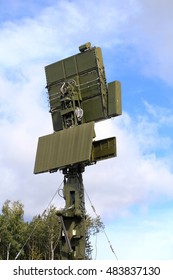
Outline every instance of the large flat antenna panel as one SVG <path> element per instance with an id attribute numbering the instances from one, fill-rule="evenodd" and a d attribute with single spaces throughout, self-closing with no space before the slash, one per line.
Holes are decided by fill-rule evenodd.
<path id="1" fill-rule="evenodd" d="M 87 49 L 81 48 L 81 52 L 77 54 L 56 62 L 45 67 L 46 76 L 49 101 L 54 131 L 58 131 L 63 129 L 61 101 L 63 90 L 65 93 L 65 87 L 69 89 L 70 86 L 75 100 L 75 94 L 80 98 L 80 106 L 84 111 L 82 122 L 98 121 L 115 116 L 120 115 L 121 113 L 121 98 L 117 99 L 114 94 L 121 88 L 111 86 L 108 92 L 108 86 L 106 82 L 106 78 L 101 49 L 98 47 L 88 47 Z M 115 111 L 117 105 L 114 105 L 118 102 L 119 106 L 119 110 Z M 110 110 L 111 115 L 108 114 Z M 118 96 L 121 96 L 120 92 Z"/>
<path id="2" fill-rule="evenodd" d="M 86 163 L 91 162 L 92 152 L 92 141 L 95 136 L 94 127 L 94 122 L 90 122 L 82 125 L 60 131 L 59 132 L 40 137 L 38 143 L 36 158 L 35 162 L 34 173 L 36 174 L 51 171 L 49 172 L 56 171 L 61 168 L 65 168 L 78 163 Z"/>

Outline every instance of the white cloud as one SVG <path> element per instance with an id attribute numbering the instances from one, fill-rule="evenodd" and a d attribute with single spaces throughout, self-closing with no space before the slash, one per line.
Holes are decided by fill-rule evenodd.
<path id="1" fill-rule="evenodd" d="M 37 60 L 55 56 L 59 59 L 77 51 L 76 46 L 78 46 L 89 40 L 95 44 L 110 48 L 123 43 L 124 39 L 120 32 L 125 32 L 129 19 L 130 15 L 134 13 L 134 7 L 129 1 L 129 5 L 119 5 L 118 1 L 109 0 L 105 5 L 105 1 L 100 1 L 99 3 L 91 1 L 82 1 L 82 5 L 80 1 L 56 1 L 54 6 L 49 6 L 41 9 L 37 16 L 33 17 L 25 17 L 18 20 L 9 20 L 3 23 L 1 27 L 0 37 L 1 41 L 1 53 L 0 57 L 1 65 L 8 67 L 9 66 L 18 65 L 33 60 Z"/>
<path id="2" fill-rule="evenodd" d="M 171 221 L 172 214 L 169 209 L 166 213 L 158 212 L 158 218 L 150 213 L 150 217 L 142 216 L 141 214 L 139 220 L 130 217 L 126 220 L 117 221 L 115 225 L 111 225 L 106 228 L 106 232 L 109 232 L 108 236 L 112 246 L 119 260 L 168 260 L 168 259 L 172 260 L 173 255 L 172 252 L 173 242 L 172 233 L 173 229 L 173 225 Z M 106 239 L 104 235 L 100 233 L 97 238 L 97 255 L 98 259 L 114 260 L 115 258 Z M 93 238 L 93 248 L 95 249 L 95 241 Z M 93 258 L 95 254 L 95 250 L 94 249 Z"/>
<path id="3" fill-rule="evenodd" d="M 8 21 L 1 25 L 0 34 L 0 69 L 2 74 L 1 79 L 0 105 L 1 147 L 0 166 L 4 176 L 2 184 L 3 193 L 0 199 L 2 204 L 7 197 L 13 200 L 21 199 L 25 205 L 27 215 L 33 215 L 43 210 L 49 197 L 51 198 L 62 179 L 62 174 L 45 174 L 36 176 L 32 174 L 38 137 L 50 133 L 52 129 L 50 116 L 46 108 L 44 66 L 48 63 L 61 59 L 78 51 L 78 46 L 88 40 L 108 50 L 110 55 L 115 52 L 114 47 L 125 44 L 124 50 L 130 44 L 149 54 L 149 59 L 156 50 L 151 31 L 144 20 L 148 13 L 148 2 L 145 1 L 146 9 L 140 10 L 134 1 L 129 1 L 126 5 L 117 1 L 100 1 L 99 5 L 94 1 L 72 2 L 60 1 L 56 5 L 42 9 L 38 16 L 25 18 L 15 21 Z M 111 216 L 115 214 L 128 215 L 131 205 L 140 203 L 144 207 L 164 194 L 166 198 L 172 197 L 172 186 L 173 178 L 167 158 L 159 159 L 155 152 L 160 141 L 171 146 L 171 139 L 161 138 L 158 132 L 158 124 L 154 121 L 150 122 L 147 116 L 135 120 L 128 114 L 124 112 L 124 116 L 111 121 L 103 122 L 97 125 L 97 132 L 98 138 L 117 135 L 118 153 L 118 158 L 101 162 L 94 166 L 87 168 L 84 177 L 84 183 L 99 213 L 105 213 Z M 141 36 L 148 36 L 149 41 L 140 49 L 141 45 L 139 34 L 140 29 L 144 32 Z M 161 125 L 165 119 L 169 125 L 171 118 L 168 122 L 168 115 L 163 111 Z M 151 62 L 160 61 L 160 51 Z M 155 39 L 159 40 L 159 32 L 156 32 Z M 148 107 L 149 114 L 155 108 Z M 159 64 L 164 69 L 165 64 Z M 57 204 L 62 204 L 58 199 Z M 138 29 L 135 28 L 138 21 Z M 154 18 L 158 15 L 152 14 Z M 162 61 L 166 64 L 167 60 Z"/>
<path id="4" fill-rule="evenodd" d="M 82 5 L 80 1 L 59 1 L 51 6 L 41 8 L 37 6 L 38 13 L 21 19 L 4 22 L 1 26 L 0 38 L 1 42 L 0 48 L 1 52 L 0 57 L 1 66 L 8 67 L 25 64 L 32 60 L 50 61 L 54 56 L 58 59 L 65 57 L 77 51 L 76 47 L 89 40 L 94 44 L 100 45 L 104 48 L 108 48 L 112 56 L 116 56 L 119 50 L 126 52 L 130 46 L 132 50 L 131 55 L 128 53 L 127 63 L 135 59 L 137 64 L 142 63 L 140 71 L 152 76 L 156 76 L 171 84 L 172 80 L 171 70 L 173 65 L 172 54 L 173 37 L 171 31 L 172 16 L 171 14 L 172 0 L 162 1 L 130 1 L 122 2 L 109 0 L 105 4 L 105 1 L 99 1 L 99 6 L 97 1 L 82 1 Z"/>
<path id="5" fill-rule="evenodd" d="M 152 1 L 146 0 L 136 1 L 136 4 L 139 5 L 139 10 L 137 14 L 132 18 L 131 25 L 132 33 L 136 34 L 136 38 L 135 42 L 137 49 L 139 55 L 144 63 L 144 73 L 150 76 L 158 77 L 162 79 L 171 85 L 172 85 L 172 75 L 171 75 L 173 63 L 172 54 L 173 40 L 173 36 L 171 28 L 173 21 L 172 15 L 173 3 L 171 0 L 167 0 L 163 2 L 162 0 L 156 0 Z"/>
<path id="6" fill-rule="evenodd" d="M 125 112 L 123 116 L 111 121 L 103 122 L 98 124 L 96 131 L 98 138 L 105 138 L 113 135 L 117 137 L 117 158 L 97 163 L 97 165 L 92 167 L 88 167 L 85 174 L 86 188 L 99 214 L 100 212 L 104 218 L 109 217 L 115 219 L 115 216 L 123 215 L 127 216 L 130 214 L 132 205 L 139 205 L 140 212 L 143 209 L 149 209 L 153 205 L 162 200 L 169 201 L 173 196 L 172 182 L 173 184 L 172 163 L 168 161 L 169 155 L 163 156 L 160 159 L 157 154 L 158 143 L 155 143 L 155 137 L 158 136 L 157 126 L 153 131 L 153 124 L 148 120 L 145 124 L 145 129 L 143 129 L 143 123 L 133 121 Z M 164 142 L 164 139 L 159 138 L 160 142 Z M 145 141 L 149 138 L 149 142 Z"/>

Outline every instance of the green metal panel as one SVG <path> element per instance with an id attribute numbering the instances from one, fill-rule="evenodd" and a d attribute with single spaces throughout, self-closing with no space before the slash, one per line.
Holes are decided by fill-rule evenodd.
<path id="1" fill-rule="evenodd" d="M 65 74 L 63 62 L 61 61 L 57 62 L 54 63 L 50 65 L 52 66 L 47 66 L 45 67 L 47 83 L 48 86 L 53 83 L 57 81 L 58 80 L 64 79 L 65 78 Z"/>
<path id="2" fill-rule="evenodd" d="M 84 117 L 84 121 L 92 121 L 93 119 L 98 120 L 102 120 L 106 115 L 103 104 L 102 98 L 99 96 L 97 96 L 92 99 L 88 99 L 84 101 L 83 102 Z"/>
<path id="3" fill-rule="evenodd" d="M 95 51 L 95 48 L 92 48 L 91 50 L 80 53 L 77 55 L 76 56 L 78 69 L 79 73 L 91 70 L 92 69 L 97 67 L 97 63 Z"/>
<path id="4" fill-rule="evenodd" d="M 106 159 L 111 158 L 116 156 L 116 138 L 114 137 L 110 137 L 112 138 L 102 139 L 104 140 L 94 141 L 93 144 L 93 161 L 97 161 Z"/>
<path id="5" fill-rule="evenodd" d="M 85 100 L 89 98 L 89 97 L 91 98 L 98 95 L 99 92 L 99 96 L 101 96 L 100 91 L 101 91 L 100 84 L 98 82 L 98 72 L 95 68 L 94 70 L 87 72 L 84 73 L 79 76 L 80 85 L 80 89 L 82 94 L 82 99 Z"/>
<path id="6" fill-rule="evenodd" d="M 57 112 L 52 113 L 52 120 L 54 131 L 62 130 L 63 128 L 61 117 L 60 111 L 61 112 L 60 110 L 55 111 Z"/>
<path id="7" fill-rule="evenodd" d="M 94 121 L 89 123 L 83 124 L 78 126 L 67 129 L 62 130 L 58 132 L 45 136 L 39 138 L 36 156 L 34 171 L 35 174 L 44 172 L 51 171 L 61 168 L 67 167 L 76 163 L 89 162 L 91 161 L 92 149 L 92 141 L 95 136 L 94 127 Z"/>
<path id="8" fill-rule="evenodd" d="M 46 78 L 50 105 L 50 108 L 54 110 L 52 112 L 51 110 L 53 126 L 55 131 L 61 130 L 63 126 L 61 125 L 62 119 L 58 120 L 58 118 L 61 114 L 60 113 L 61 108 L 60 101 L 60 89 L 63 83 L 71 80 L 75 80 L 77 85 L 78 92 L 81 97 L 81 106 L 84 110 L 85 117 L 84 122 L 97 121 L 107 118 L 107 87 L 102 56 L 101 49 L 94 47 L 70 57 L 49 65 L 45 67 Z M 91 106 L 98 109 L 96 114 L 91 113 L 90 106 L 83 104 L 86 100 L 90 100 L 90 104 L 92 104 L 92 99 L 96 97 L 99 97 L 93 100 L 93 105 Z"/>
<path id="9" fill-rule="evenodd" d="M 121 94 L 121 85 L 119 81 L 113 81 L 115 82 L 108 83 L 108 116 L 111 117 L 118 116 L 122 114 Z"/>
<path id="10" fill-rule="evenodd" d="M 62 61 L 65 71 L 65 77 L 69 77 L 74 76 L 76 75 L 78 71 L 77 72 L 77 68 L 75 56 L 70 56 L 72 57 L 67 58 Z"/>

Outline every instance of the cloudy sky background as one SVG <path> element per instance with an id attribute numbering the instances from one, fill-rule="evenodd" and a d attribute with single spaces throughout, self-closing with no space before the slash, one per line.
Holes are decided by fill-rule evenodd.
<path id="1" fill-rule="evenodd" d="M 96 133 L 98 139 L 116 136 L 118 157 L 110 160 L 100 162 L 94 166 L 86 168 L 84 176 L 84 185 L 97 212 L 101 216 L 106 228 L 106 232 L 119 259 L 173 259 L 173 112 L 173 53 L 173 34 L 172 30 L 173 18 L 173 0 L 126 0 L 88 1 L 24 0 L 1 0 L 0 25 L 0 170 L 1 177 L 0 192 L 0 206 L 7 198 L 13 201 L 19 200 L 25 205 L 25 218 L 28 219 L 43 212 L 63 179 L 61 173 L 33 175 L 33 170 L 38 137 L 52 132 L 52 125 L 48 105 L 45 87 L 46 83 L 44 71 L 44 66 L 79 52 L 78 47 L 82 44 L 89 41 L 95 46 L 100 46 L 102 50 L 108 83 L 114 80 L 120 80 L 122 85 L 123 116 L 96 124 Z M 103 234 L 99 234 L 97 241 L 93 239 L 93 243 L 97 248 L 92 255 L 99 259 L 115 259 Z M 65 204 L 58 195 L 53 202 L 58 208 Z M 86 197 L 87 212 L 92 213 L 89 203 Z"/>

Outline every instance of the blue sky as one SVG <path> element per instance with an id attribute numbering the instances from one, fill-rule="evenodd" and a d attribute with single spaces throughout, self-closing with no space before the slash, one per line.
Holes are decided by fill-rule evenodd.
<path id="1" fill-rule="evenodd" d="M 172 19 L 173 4 L 172 0 L 133 0 L 81 1 L 77 0 L 69 1 L 44 0 L 40 1 L 1 0 L 0 29 L 0 127 L 1 131 L 0 146 L 0 159 L 1 181 L 0 202 L 1 206 L 6 199 L 19 200 L 25 205 L 26 218 L 42 213 L 63 179 L 61 173 L 33 175 L 33 169 L 38 137 L 52 132 L 52 125 L 46 97 L 44 66 L 79 52 L 78 47 L 82 44 L 89 41 L 95 46 L 101 47 L 108 81 L 119 80 L 122 85 L 123 116 L 102 122 L 96 125 L 97 139 L 113 136 L 117 136 L 117 158 L 98 163 L 94 166 L 87 168 L 84 177 L 84 185 L 97 211 L 101 216 L 106 228 L 106 232 L 119 259 L 173 259 L 173 234 L 173 143 L 172 139 L 173 129 L 173 82 L 172 78 L 173 60 L 172 50 L 173 44 Z M 115 259 L 103 234 L 98 234 L 97 243 L 97 259 Z M 64 203 L 58 196 L 53 203 L 58 207 L 62 207 Z M 86 198 L 87 211 L 92 214 L 90 205 Z M 95 247 L 97 241 L 92 240 Z"/>

